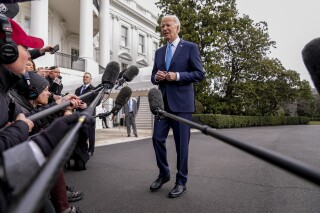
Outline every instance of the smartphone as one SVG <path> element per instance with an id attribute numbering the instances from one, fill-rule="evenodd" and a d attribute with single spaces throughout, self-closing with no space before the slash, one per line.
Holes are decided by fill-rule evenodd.
<path id="1" fill-rule="evenodd" d="M 54 46 L 50 51 L 51 54 L 53 54 L 59 50 L 59 44 L 58 44 Z"/>

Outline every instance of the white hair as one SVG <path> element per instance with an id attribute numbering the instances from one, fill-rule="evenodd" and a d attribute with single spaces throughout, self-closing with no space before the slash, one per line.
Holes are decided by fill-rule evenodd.
<path id="1" fill-rule="evenodd" d="M 163 20 L 165 18 L 173 18 L 175 23 L 178 24 L 176 25 L 180 27 L 180 21 L 176 15 L 166 15 L 161 19 Z"/>

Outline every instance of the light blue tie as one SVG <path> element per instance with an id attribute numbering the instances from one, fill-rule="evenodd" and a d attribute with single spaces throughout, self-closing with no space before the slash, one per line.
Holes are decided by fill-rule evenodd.
<path id="1" fill-rule="evenodd" d="M 166 69 L 169 70 L 170 62 L 171 64 L 172 54 L 172 48 L 170 48 L 174 45 L 171 43 L 170 42 L 167 46 L 166 55 L 166 59 L 165 57 L 166 63 Z"/>
<path id="2" fill-rule="evenodd" d="M 130 112 L 134 111 L 132 109 L 132 101 L 133 100 L 129 99 L 129 103 L 128 104 L 129 108 L 129 112 Z"/>

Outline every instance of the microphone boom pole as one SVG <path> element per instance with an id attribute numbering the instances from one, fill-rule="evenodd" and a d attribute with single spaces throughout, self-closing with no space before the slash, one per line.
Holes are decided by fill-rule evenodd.
<path id="1" fill-rule="evenodd" d="M 252 155 L 272 164 L 287 171 L 311 182 L 319 186 L 320 186 L 320 171 L 314 168 L 299 161 L 279 154 L 273 151 L 260 147 L 245 143 L 234 139 L 218 133 L 217 131 L 207 126 L 198 124 L 196 123 L 169 113 L 161 109 L 158 109 L 158 114 L 166 116 L 177 121 L 199 130 L 203 133 L 211 136 Z"/>
<path id="2" fill-rule="evenodd" d="M 59 111 L 65 108 L 66 107 L 70 106 L 71 101 L 69 100 L 65 102 L 58 105 L 56 105 L 45 110 L 39 112 L 28 117 L 28 119 L 32 120 L 33 121 L 37 121 L 35 120 L 41 119 L 49 115 Z M 99 86 L 101 87 L 96 88 L 96 89 L 84 94 L 78 97 L 81 99 L 85 98 L 85 97 L 89 96 L 94 93 L 103 89 L 103 85 Z"/>
<path id="3" fill-rule="evenodd" d="M 99 102 L 100 98 L 104 95 L 106 89 L 102 89 L 88 108 L 83 111 L 80 116 L 78 121 L 73 128 L 70 129 L 64 138 L 60 141 L 59 145 L 55 148 L 54 152 L 50 154 L 50 159 L 44 167 L 36 178 L 31 184 L 28 188 L 16 203 L 16 204 L 11 207 L 10 213 L 30 213 L 35 212 L 39 207 L 39 205 L 45 196 L 43 195 L 51 188 L 58 171 L 66 162 L 70 157 L 75 147 L 78 136 L 79 138 L 78 131 L 84 122 L 88 117 L 92 116 L 94 109 Z M 84 98 L 84 96 L 91 93 L 87 93 L 80 97 Z"/>

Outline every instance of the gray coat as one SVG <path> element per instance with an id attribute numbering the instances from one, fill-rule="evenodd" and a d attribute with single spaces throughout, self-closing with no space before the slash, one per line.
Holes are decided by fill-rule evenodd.
<path id="1" fill-rule="evenodd" d="M 135 99 L 131 98 L 132 102 L 132 108 L 134 116 L 136 115 L 139 109 L 140 102 L 140 98 L 139 96 L 137 102 Z M 128 103 L 123 107 L 122 112 L 126 117 L 129 113 L 129 105 L 128 107 L 129 100 Z"/>

